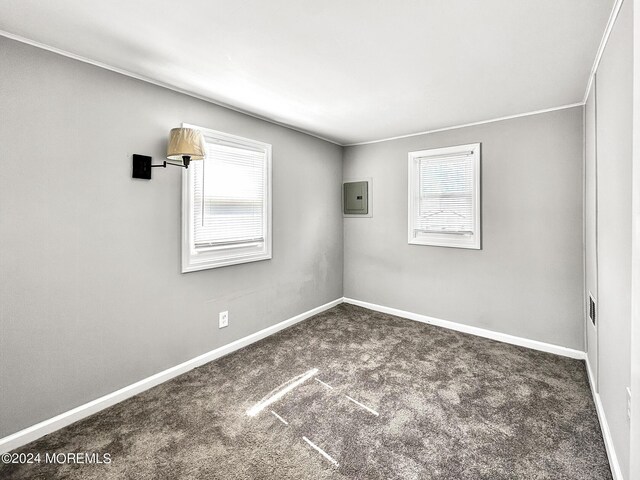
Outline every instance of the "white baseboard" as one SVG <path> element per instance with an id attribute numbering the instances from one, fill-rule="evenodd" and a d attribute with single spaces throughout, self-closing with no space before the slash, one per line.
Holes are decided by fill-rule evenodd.
<path id="1" fill-rule="evenodd" d="M 151 376 L 49 419 L 0 439 L 0 454 L 10 451 L 102 410 L 195 368 L 216 359 L 240 349 L 308 318 L 331 308 L 343 302 L 342 297 L 247 336 Z"/>
<path id="2" fill-rule="evenodd" d="M 462 332 L 499 341 L 559 355 L 577 359 L 586 359 L 585 352 L 556 345 L 506 334 L 489 330 L 440 319 L 424 315 L 366 302 L 345 297 L 343 302 L 363 307 L 368 309 L 401 317 L 432 325 Z"/>
<path id="3" fill-rule="evenodd" d="M 0 439 L 0 454 L 10 451 L 131 397 L 197 367 L 233 352 L 295 324 L 344 302 L 377 311 L 437 326 L 547 352 L 578 359 L 586 359 L 585 353 L 577 350 L 461 324 L 436 318 L 348 298 L 340 298 L 218 348 L 125 387 L 49 419 Z M 599 397 L 591 385 L 598 412 L 608 453 L 614 473 L 615 480 L 623 480 L 613 447 L 610 434 Z"/>
<path id="4" fill-rule="evenodd" d="M 625 480 L 619 464 L 601 400 L 593 381 L 591 367 L 586 352 L 528 339 L 461 324 L 423 315 L 345 297 L 344 302 L 373 310 L 441 327 L 475 335 L 503 342 L 572 358 L 585 360 L 588 378 L 602 432 L 606 450 L 614 480 Z"/>
<path id="5" fill-rule="evenodd" d="M 613 479 L 616 480 L 624 480 L 623 474 L 615 452 L 613 441 L 599 393 L 597 392 L 593 378 L 591 366 L 588 357 L 585 358 L 587 374 L 593 398 L 601 428 L 604 442 L 612 473 Z"/>

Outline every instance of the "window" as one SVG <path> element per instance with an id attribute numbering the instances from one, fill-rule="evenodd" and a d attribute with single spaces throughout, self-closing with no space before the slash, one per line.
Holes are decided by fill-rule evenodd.
<path id="1" fill-rule="evenodd" d="M 409 222 L 408 240 L 410 244 L 441 246 L 475 249 L 480 249 L 481 230 L 480 213 L 480 143 L 420 151 L 409 153 Z"/>
<path id="2" fill-rule="evenodd" d="M 193 161 L 183 173 L 182 258 L 182 273 L 267 259 L 271 259 L 271 145 L 191 125 L 182 126 L 201 129 L 206 145 L 206 158 L 201 161 Z"/>

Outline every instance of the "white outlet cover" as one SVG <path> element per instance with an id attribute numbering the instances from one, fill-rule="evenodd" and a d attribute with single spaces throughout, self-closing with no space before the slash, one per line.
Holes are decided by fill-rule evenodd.
<path id="1" fill-rule="evenodd" d="M 219 328 L 223 328 L 228 326 L 228 311 L 224 311 L 219 313 Z"/>

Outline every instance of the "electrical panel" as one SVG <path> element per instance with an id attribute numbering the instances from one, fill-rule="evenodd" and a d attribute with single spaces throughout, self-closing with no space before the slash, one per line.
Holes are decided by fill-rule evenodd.
<path id="1" fill-rule="evenodd" d="M 349 182 L 343 184 L 343 208 L 344 214 L 351 215 L 367 215 L 369 211 L 368 198 L 368 181 L 359 181 L 357 182 Z"/>

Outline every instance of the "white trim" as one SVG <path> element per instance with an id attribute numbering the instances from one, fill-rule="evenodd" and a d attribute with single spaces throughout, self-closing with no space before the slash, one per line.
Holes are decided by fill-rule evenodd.
<path id="1" fill-rule="evenodd" d="M 561 346 L 493 331 L 478 327 L 471 326 L 411 312 L 344 297 L 344 303 L 352 304 L 376 311 L 389 314 L 432 325 L 499 341 L 532 349 L 546 352 L 572 358 L 584 360 L 586 356 L 585 352 Z"/>
<path id="2" fill-rule="evenodd" d="M 470 123 L 451 126 L 430 130 L 403 135 L 375 140 L 359 142 L 355 143 L 343 144 L 340 146 L 347 147 L 372 144 L 423 135 L 445 131 L 463 128 L 512 119 L 534 115 L 552 112 L 560 110 L 583 106 L 584 101 L 560 106 L 501 117 L 485 120 Z"/>
<path id="3" fill-rule="evenodd" d="M 633 130 L 632 163 L 632 241 L 631 264 L 631 370 L 630 387 L 631 391 L 630 452 L 640 452 L 640 0 L 633 0 L 633 48 L 634 52 L 633 77 L 633 115 L 632 126 Z M 637 453 L 630 456 L 629 479 L 640 479 L 640 457 Z"/>
<path id="4" fill-rule="evenodd" d="M 233 352 L 315 315 L 334 307 L 343 302 L 342 297 L 335 300 L 305 312 L 208 352 L 113 392 L 44 421 L 0 439 L 0 453 L 8 452 L 91 415 L 195 368 Z"/>
<path id="5" fill-rule="evenodd" d="M 598 67 L 612 31 L 622 5 L 623 0 L 616 0 L 611 12 L 595 57 L 593 65 L 589 75 L 586 90 L 583 99 L 583 103 L 586 104 L 592 85 L 594 77 L 597 71 Z"/>
<path id="6" fill-rule="evenodd" d="M 598 246 L 599 236 L 599 226 L 598 207 L 599 203 L 598 196 L 599 191 L 598 184 L 598 131 L 598 104 L 597 100 L 598 92 L 597 72 L 593 78 L 595 82 L 593 85 L 594 93 L 594 121 L 593 130 L 594 142 L 593 146 L 594 164 L 594 212 L 595 232 L 594 237 L 595 271 L 595 290 L 596 312 L 596 323 L 594 327 L 596 334 L 596 370 L 594 379 L 595 387 L 595 392 L 599 393 L 600 351 L 600 339 L 598 331 L 599 325 L 599 313 L 598 309 L 599 305 L 598 297 L 599 281 L 599 250 Z M 586 133 L 582 142 L 586 142 Z M 586 207 L 586 195 L 583 201 Z M 585 116 L 586 114 L 586 102 L 585 104 Z M 585 164 L 585 174 L 586 172 L 586 162 Z"/>
<path id="7" fill-rule="evenodd" d="M 297 128 L 285 123 L 279 122 L 268 117 L 250 112 L 193 92 L 157 80 L 97 61 L 39 42 L 0 29 L 0 36 L 4 37 L 38 48 L 85 63 L 123 75 L 201 100 L 251 117 L 319 139 L 340 146 L 344 146 L 336 141 L 321 136 L 302 129 Z"/>
<path id="8" fill-rule="evenodd" d="M 586 226 L 586 177 L 587 179 L 586 170 L 586 112 L 586 101 L 582 108 L 582 127 L 583 139 L 582 144 L 583 148 L 582 169 L 582 223 L 583 227 L 582 232 L 582 254 L 583 272 L 582 279 L 583 287 L 582 291 L 583 299 L 583 347 L 587 356 L 589 347 L 588 342 L 588 333 L 587 329 L 588 313 L 588 308 L 586 299 L 587 283 L 586 275 L 587 269 L 586 238 L 587 237 Z"/>
<path id="9" fill-rule="evenodd" d="M 585 358 L 586 365 L 586 369 L 589 383 L 601 428 L 606 451 L 614 480 L 624 480 L 621 468 L 616 455 L 613 441 L 600 396 L 596 391 L 590 363 L 588 357 Z"/>

